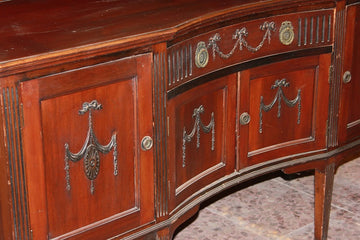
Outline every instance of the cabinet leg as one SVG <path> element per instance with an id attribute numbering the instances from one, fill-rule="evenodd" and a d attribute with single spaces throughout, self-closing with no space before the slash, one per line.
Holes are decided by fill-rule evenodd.
<path id="1" fill-rule="evenodd" d="M 330 214 L 332 193 L 333 187 L 335 167 L 335 164 L 328 164 L 325 169 L 319 170 L 315 170 L 315 216 L 314 224 L 315 230 L 315 240 L 326 240 L 327 238 Z"/>
<path id="2" fill-rule="evenodd" d="M 157 231 L 157 235 L 156 240 L 170 240 L 172 239 L 172 235 L 169 229 L 170 228 L 166 228 L 162 230 L 158 232 Z"/>

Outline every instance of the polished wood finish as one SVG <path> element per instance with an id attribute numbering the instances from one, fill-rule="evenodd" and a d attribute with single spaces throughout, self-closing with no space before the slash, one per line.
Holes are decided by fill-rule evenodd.
<path id="1" fill-rule="evenodd" d="M 335 164 L 331 163 L 326 166 L 325 169 L 316 169 L 315 174 L 315 214 L 314 212 L 315 218 L 315 224 L 314 229 L 315 235 L 315 239 L 322 240 L 327 239 L 327 235 L 329 223 L 331 203 L 332 194 L 334 178 L 335 168 Z"/>
<path id="2" fill-rule="evenodd" d="M 153 164 L 152 151 L 141 151 L 140 143 L 142 137 L 147 135 L 152 136 L 152 108 L 147 107 L 147 103 L 151 101 L 151 82 L 147 81 L 145 76 L 150 74 L 150 54 L 93 66 L 86 69 L 81 69 L 22 83 L 23 101 L 29 103 L 24 106 L 24 119 L 26 123 L 29 117 L 36 117 L 41 125 L 40 129 L 24 127 L 24 148 L 25 158 L 28 166 L 34 166 L 28 177 L 29 181 L 41 181 L 45 184 L 40 189 L 38 185 L 29 186 L 29 195 L 36 191 L 37 202 L 43 211 L 49 213 L 43 218 L 47 220 L 49 238 L 63 238 L 73 236 L 79 238 L 96 239 L 107 236 L 102 233 L 98 235 L 98 228 L 107 231 L 109 237 L 113 235 L 147 223 L 153 220 L 154 216 L 153 183 Z M 94 134 L 101 145 L 107 145 L 110 141 L 112 136 L 116 134 L 117 167 L 118 174 L 114 175 L 113 150 L 106 154 L 100 154 L 100 170 L 94 182 L 94 193 L 91 193 L 90 180 L 85 176 L 83 158 L 78 162 L 69 162 L 69 173 L 71 189 L 67 189 L 66 173 L 64 169 L 64 146 L 68 143 L 70 152 L 77 153 L 83 147 L 89 127 L 88 112 L 82 115 L 78 113 L 84 103 L 96 100 L 102 105 L 102 109 L 92 111 L 92 122 Z M 36 149 L 27 143 L 38 138 L 41 143 L 37 144 L 45 159 L 54 159 L 51 161 L 43 161 L 34 153 Z M 80 229 L 86 226 L 93 229 L 83 237 Z M 37 215 L 35 211 L 31 207 L 30 216 Z"/>
<path id="3" fill-rule="evenodd" d="M 331 18 L 333 18 L 333 10 L 322 10 L 302 13 L 278 15 L 264 19 L 250 21 L 246 21 L 211 31 L 173 45 L 168 50 L 168 60 L 169 64 L 168 73 L 168 90 L 175 88 L 197 77 L 216 70 L 242 62 L 255 59 L 261 56 L 276 54 L 280 54 L 284 52 L 302 50 L 313 48 L 329 46 L 333 43 L 333 33 L 332 29 L 333 25 Z M 205 68 L 191 67 L 191 59 L 186 59 L 195 54 L 198 42 L 204 42 L 208 49 L 209 53 L 209 62 Z M 293 44 L 285 45 L 280 42 L 278 30 L 284 21 L 291 21 L 295 27 Z M 242 37 L 247 43 L 238 43 L 234 40 L 238 39 L 237 31 L 245 28 L 248 34 Z M 274 24 L 274 29 L 270 27 L 268 32 L 264 29 L 258 27 L 270 23 Z M 212 43 L 212 39 L 217 35 L 221 38 L 216 41 L 216 46 Z M 222 53 L 228 56 L 224 57 L 213 49 L 217 49 Z M 312 21 L 312 31 L 310 26 Z M 258 48 L 255 50 L 250 48 Z M 304 26 L 306 20 L 306 27 Z"/>
<path id="4" fill-rule="evenodd" d="M 359 42 L 360 34 L 360 4 L 347 7 L 345 37 L 345 47 L 344 51 L 342 73 L 347 72 L 351 74 L 351 81 L 346 83 L 343 80 L 343 76 L 341 76 L 342 83 L 341 96 L 342 96 L 339 113 L 339 123 L 341 130 L 340 141 L 343 143 L 350 142 L 360 137 L 360 109 L 355 105 L 360 101 L 360 97 L 358 93 L 360 88 L 360 69 L 357 63 L 360 58 L 360 46 Z"/>
<path id="5" fill-rule="evenodd" d="M 172 210 L 195 192 L 214 181 L 234 171 L 235 165 L 235 121 L 236 95 L 236 75 L 232 74 L 188 91 L 168 101 L 168 159 L 175 159 L 169 164 L 172 185 L 170 189 L 170 193 L 175 202 L 171 204 L 170 210 Z M 200 122 L 197 122 L 196 115 L 193 113 L 201 108 L 203 109 L 198 114 Z M 194 133 L 192 137 L 184 141 L 184 134 L 190 135 L 192 131 Z M 202 126 L 210 126 L 209 131 L 206 132 Z"/>
<path id="6" fill-rule="evenodd" d="M 356 0 L 294 0 L 249 0 L 197 1 L 193 0 L 163 1 L 106 1 L 84 0 L 77 1 L 14 0 L 1 2 L 0 55 L 0 126 L 0 239 L 171 239 L 176 228 L 196 213 L 201 203 L 228 188 L 270 172 L 281 170 L 288 174 L 315 169 L 315 240 L 326 240 L 330 215 L 331 195 L 335 172 L 340 165 L 360 155 L 360 112 L 358 107 L 360 75 L 357 64 L 360 60 L 359 32 L 360 2 Z M 344 73 L 351 73 L 351 81 L 343 82 Z"/>
<path id="7" fill-rule="evenodd" d="M 330 64 L 330 55 L 319 55 L 321 56 L 300 58 L 277 63 L 273 63 L 241 72 L 240 75 L 240 85 L 245 84 L 239 88 L 241 89 L 239 95 L 243 92 L 242 89 L 250 89 L 247 97 L 242 96 L 240 102 L 239 115 L 246 111 L 251 115 L 251 120 L 249 124 L 240 126 L 239 137 L 239 144 L 242 145 L 247 142 L 247 146 L 242 148 L 239 146 L 240 165 L 243 167 L 273 159 L 288 156 L 294 154 L 305 154 L 308 152 L 321 151 L 326 148 L 326 129 L 327 113 L 320 105 L 327 105 L 328 93 L 328 71 Z M 283 81 L 287 85 L 274 86 L 277 81 Z M 264 106 L 274 104 L 266 112 L 265 107 L 261 107 L 261 101 Z M 293 100 L 293 106 L 287 105 Z"/>

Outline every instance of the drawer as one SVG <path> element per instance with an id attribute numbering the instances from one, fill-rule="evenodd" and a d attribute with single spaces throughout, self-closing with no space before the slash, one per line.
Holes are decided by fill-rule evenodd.
<path id="1" fill-rule="evenodd" d="M 240 73 L 240 84 L 239 128 L 239 151 L 241 166 L 247 166 L 270 160 L 281 159 L 285 156 L 293 157 L 297 154 L 305 154 L 311 152 L 324 150 L 326 146 L 326 135 L 328 111 L 329 86 L 328 79 L 330 60 L 330 54 L 301 58 L 270 64 L 244 71 Z"/>
<path id="2" fill-rule="evenodd" d="M 235 120 L 236 98 L 236 75 L 232 74 L 197 87 L 176 96 L 168 101 L 168 119 L 169 123 L 168 138 L 168 152 L 172 182 L 170 195 L 171 194 L 173 200 L 171 208 L 172 209 L 198 190 L 220 178 L 225 175 L 234 171 L 235 161 Z"/>
<path id="3" fill-rule="evenodd" d="M 327 46 L 331 46 L 333 42 L 333 32 L 334 10 L 316 11 L 275 16 L 252 21 L 245 22 L 225 27 L 199 35 L 169 47 L 167 56 L 168 66 L 168 91 L 188 81 L 223 68 L 266 56 L 307 49 Z"/>
<path id="4" fill-rule="evenodd" d="M 146 76 L 151 76 L 151 54 L 139 56 L 91 66 L 21 83 L 24 106 L 24 120 L 33 124 L 24 126 L 24 155 L 27 167 L 30 217 L 38 239 L 48 239 L 73 237 L 77 239 L 92 239 L 107 238 L 121 233 L 150 222 L 154 219 L 153 155 L 152 150 L 147 151 L 141 150 L 141 139 L 146 136 L 152 137 L 152 110 L 147 104 L 152 101 L 151 92 L 151 83 Z M 36 226 L 48 226 L 37 230 Z"/>

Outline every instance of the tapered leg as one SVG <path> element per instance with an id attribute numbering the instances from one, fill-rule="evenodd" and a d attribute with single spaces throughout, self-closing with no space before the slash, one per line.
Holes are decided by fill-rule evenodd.
<path id="1" fill-rule="evenodd" d="M 315 222 L 314 220 L 315 226 L 315 240 L 326 240 L 327 238 L 330 214 L 332 194 L 334 177 L 335 168 L 335 164 L 328 164 L 325 169 L 319 170 L 315 170 Z"/>
<path id="2" fill-rule="evenodd" d="M 169 228 L 165 228 L 165 229 L 160 230 L 162 231 L 157 232 L 157 236 L 156 240 L 170 240 L 172 239 L 172 235 L 170 231 L 169 232 Z"/>

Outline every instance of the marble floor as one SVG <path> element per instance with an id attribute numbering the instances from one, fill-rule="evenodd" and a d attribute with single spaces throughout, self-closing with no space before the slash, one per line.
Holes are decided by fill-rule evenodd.
<path id="1" fill-rule="evenodd" d="M 179 228 L 173 240 L 279 240 L 313 240 L 313 185 L 314 177 L 311 172 L 303 176 L 289 180 L 284 178 L 279 172 L 265 177 L 254 182 L 242 185 L 204 203 L 199 213 Z M 343 165 L 339 168 L 335 176 L 328 240 L 355 240 L 360 239 L 360 158 Z"/>

